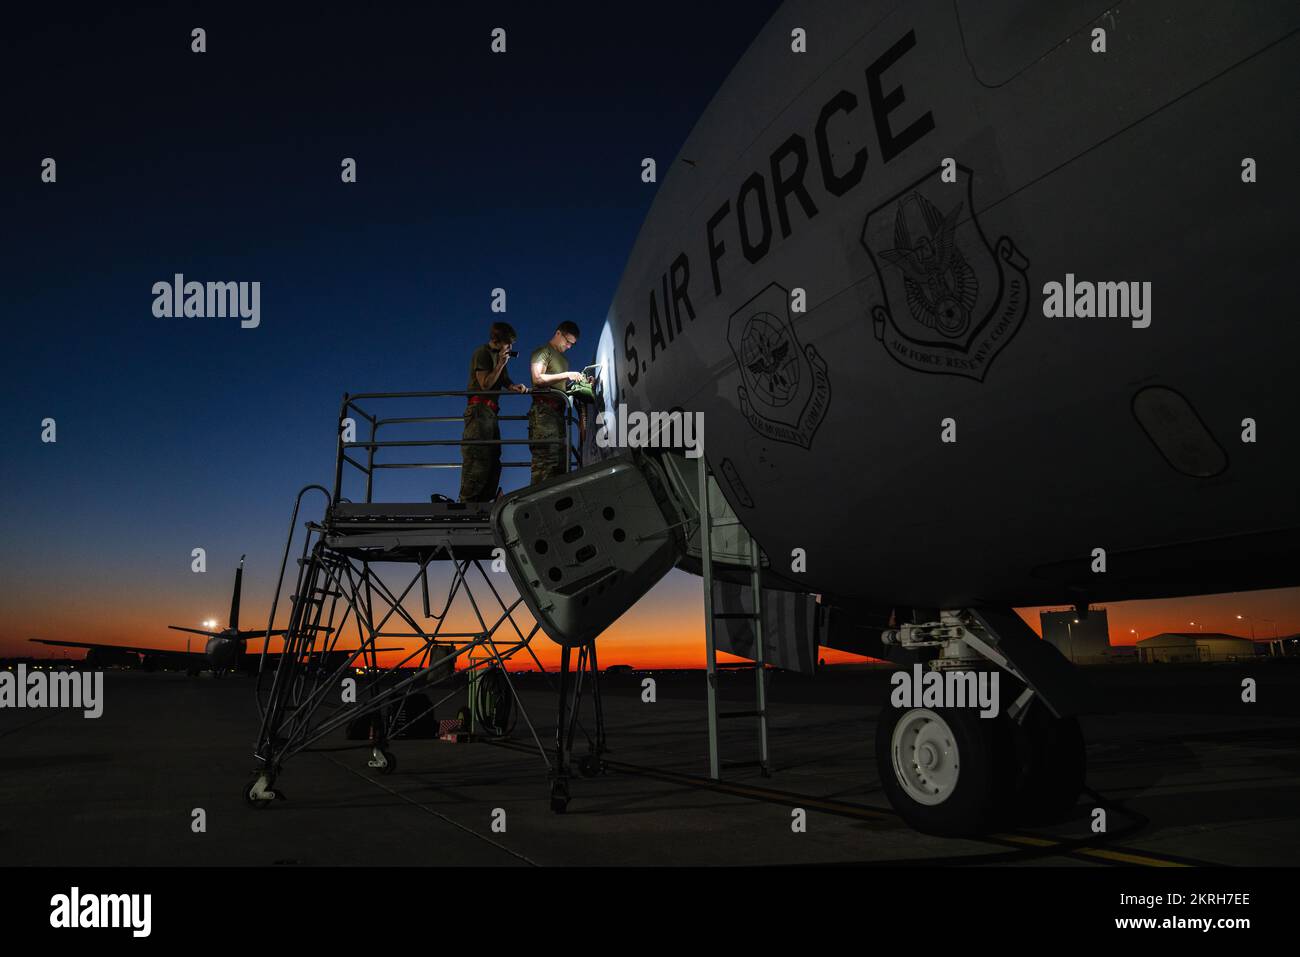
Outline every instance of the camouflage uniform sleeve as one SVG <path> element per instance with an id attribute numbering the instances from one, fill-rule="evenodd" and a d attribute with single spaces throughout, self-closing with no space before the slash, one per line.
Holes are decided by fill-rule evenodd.
<path id="1" fill-rule="evenodd" d="M 492 350 L 486 345 L 478 348 L 472 356 L 471 367 L 470 386 L 471 390 L 483 389 L 478 383 L 477 372 L 486 372 L 491 373 L 495 366 L 496 358 Z M 504 370 L 491 390 L 504 389 L 512 384 L 507 371 Z"/>

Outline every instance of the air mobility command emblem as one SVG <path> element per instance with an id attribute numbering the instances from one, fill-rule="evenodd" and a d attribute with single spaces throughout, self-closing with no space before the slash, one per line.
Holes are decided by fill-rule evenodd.
<path id="1" fill-rule="evenodd" d="M 742 384 L 737 388 L 741 412 L 755 430 L 770 439 L 809 448 L 830 403 L 830 386 L 826 364 L 813 345 L 801 346 L 790 318 L 788 291 L 774 282 L 730 316 L 728 327 L 728 341 L 738 364 Z"/>
<path id="2" fill-rule="evenodd" d="M 1022 324 L 1029 306 L 1027 261 L 1007 236 L 991 248 L 974 214 L 971 170 L 958 166 L 960 181 L 967 185 L 963 200 L 954 184 L 942 182 L 937 173 L 929 174 L 872 211 L 864 223 L 860 241 L 873 262 L 879 286 L 880 302 L 870 308 L 874 334 L 894 359 L 907 367 L 930 373 L 962 375 L 982 382 L 995 356 L 1010 342 Z"/>

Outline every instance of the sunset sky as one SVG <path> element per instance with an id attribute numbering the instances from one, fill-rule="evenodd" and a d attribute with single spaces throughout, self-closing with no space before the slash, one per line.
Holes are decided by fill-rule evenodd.
<path id="1" fill-rule="evenodd" d="M 554 17 L 545 4 L 493 7 L 490 19 L 464 5 L 436 5 L 406 30 L 337 13 L 264 21 L 251 33 L 239 14 L 202 13 L 210 52 L 190 53 L 190 10 L 97 7 L 70 26 L 39 21 L 57 14 L 26 7 L 32 41 L 12 53 L 12 108 L 3 161 L 7 189 L 4 376 L 9 398 L 0 425 L 4 483 L 0 499 L 0 655 L 32 654 L 31 636 L 185 649 L 185 638 L 164 626 L 226 619 L 235 564 L 248 553 L 243 627 L 264 625 L 294 496 L 308 482 L 331 482 L 338 399 L 345 392 L 464 388 L 468 356 L 486 337 L 491 289 L 505 286 L 521 352 L 545 342 L 561 320 L 576 320 L 586 333 L 573 356 L 587 362 L 653 190 L 639 179 L 641 157 L 671 161 L 707 102 L 776 5 L 775 0 L 689 5 L 689 26 L 669 15 Z M 601 644 L 602 665 L 693 666 L 703 661 L 700 581 L 675 572 L 612 628 Z M 1235 614 L 1254 615 L 1258 636 L 1300 632 L 1300 590 L 1108 606 L 1112 641 L 1121 644 L 1165 630 L 1251 631 Z M 152 285 L 179 273 L 196 280 L 261 282 L 261 326 L 242 330 L 237 319 L 158 319 L 152 315 Z M 388 498 L 423 501 L 432 490 L 455 495 L 453 472 L 401 474 Z M 498 18 L 510 29 L 510 54 L 492 59 L 486 38 Z M 358 183 L 343 186 L 338 173 L 344 156 L 358 160 Z M 38 179 L 44 156 L 58 160 L 57 184 Z M 189 569 L 196 546 L 208 552 L 205 574 Z M 57 443 L 39 440 L 45 418 L 57 421 Z M 536 648 L 549 665 L 556 647 L 543 638 Z"/>
<path id="2" fill-rule="evenodd" d="M 0 655 L 60 656 L 62 650 L 30 645 L 26 637 L 86 640 L 185 650 L 185 636 L 165 629 L 168 623 L 196 626 L 208 618 L 226 623 L 234 564 L 212 567 L 203 575 L 159 569 L 158 578 L 127 585 L 128 591 L 119 591 L 107 574 L 93 588 L 62 591 L 57 582 L 26 578 L 6 603 L 13 607 L 4 620 Z M 598 651 L 602 665 L 627 664 L 640 668 L 702 667 L 704 662 L 703 603 L 699 578 L 674 571 L 601 637 Z M 1101 605 L 1107 609 L 1112 645 L 1129 645 L 1138 637 L 1145 638 L 1164 631 L 1220 631 L 1250 637 L 1250 622 L 1235 619 L 1238 614 L 1254 616 L 1257 638 L 1272 637 L 1275 622 L 1278 635 L 1300 632 L 1300 593 L 1295 588 L 1229 595 Z M 248 565 L 241 627 L 264 627 L 279 556 L 273 562 Z M 540 634 L 532 647 L 547 668 L 558 664 L 559 647 Z M 449 628 L 469 630 L 473 621 L 468 605 L 458 605 Z M 863 660 L 854 656 L 823 649 L 823 656 L 830 664 Z M 1039 631 L 1038 608 L 1018 610 L 1035 631 Z M 412 613 L 419 617 L 419 600 L 407 604 Z M 80 651 L 68 650 L 68 657 L 80 658 Z M 520 622 L 532 622 L 525 611 Z M 522 656 L 521 666 L 531 667 Z"/>

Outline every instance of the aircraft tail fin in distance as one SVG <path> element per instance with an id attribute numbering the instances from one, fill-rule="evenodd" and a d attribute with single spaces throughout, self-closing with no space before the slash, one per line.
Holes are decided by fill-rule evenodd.
<path id="1" fill-rule="evenodd" d="M 227 625 L 231 630 L 239 631 L 239 615 L 244 561 L 246 556 L 241 556 L 236 572 L 229 618 Z"/>

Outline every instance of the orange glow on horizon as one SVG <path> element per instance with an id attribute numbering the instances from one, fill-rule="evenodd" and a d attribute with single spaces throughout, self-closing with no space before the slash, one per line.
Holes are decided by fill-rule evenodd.
<path id="1" fill-rule="evenodd" d="M 229 598 L 224 576 L 206 582 L 201 597 L 166 595 L 125 596 L 101 582 L 68 595 L 44 585 L 24 590 L 0 623 L 0 657 L 82 658 L 82 650 L 29 644 L 28 637 L 129 645 L 175 651 L 186 651 L 187 635 L 166 629 L 167 622 L 199 627 L 205 618 L 216 619 L 223 627 Z M 1125 646 L 1163 632 L 1186 631 L 1224 632 L 1250 638 L 1252 628 L 1258 641 L 1300 632 L 1300 589 L 1279 589 L 1260 592 L 1097 605 L 1107 609 L 1112 646 Z M 667 578 L 605 632 L 597 645 L 600 667 L 623 663 L 637 669 L 703 668 L 704 664 L 703 600 L 698 580 L 680 576 Z M 247 590 L 240 624 L 246 628 L 264 627 L 270 601 L 260 602 Z M 561 648 L 539 631 L 531 647 L 548 671 L 558 668 Z M 818 656 L 828 664 L 862 662 L 867 658 L 819 647 Z M 1017 610 L 1037 634 L 1040 630 L 1038 611 L 1065 608 L 1053 605 L 1050 609 L 1024 608 Z M 444 627 L 452 632 L 475 629 L 473 615 L 464 613 Z M 380 646 L 416 648 L 416 641 L 384 638 Z M 527 652 L 518 653 L 512 665 L 517 668 L 536 668 Z M 202 651 L 206 638 L 192 634 L 190 650 Z M 355 629 L 341 643 L 348 648 L 357 647 Z M 532 627 L 526 610 L 519 618 L 522 628 Z M 250 641 L 250 652 L 261 651 L 261 641 Z M 279 651 L 281 641 L 272 638 L 270 650 Z M 403 655 L 393 654 L 382 657 L 395 661 Z M 507 625 L 497 635 L 513 634 Z M 736 660 L 721 654 L 720 661 Z M 419 608 L 411 609 L 419 621 Z"/>

